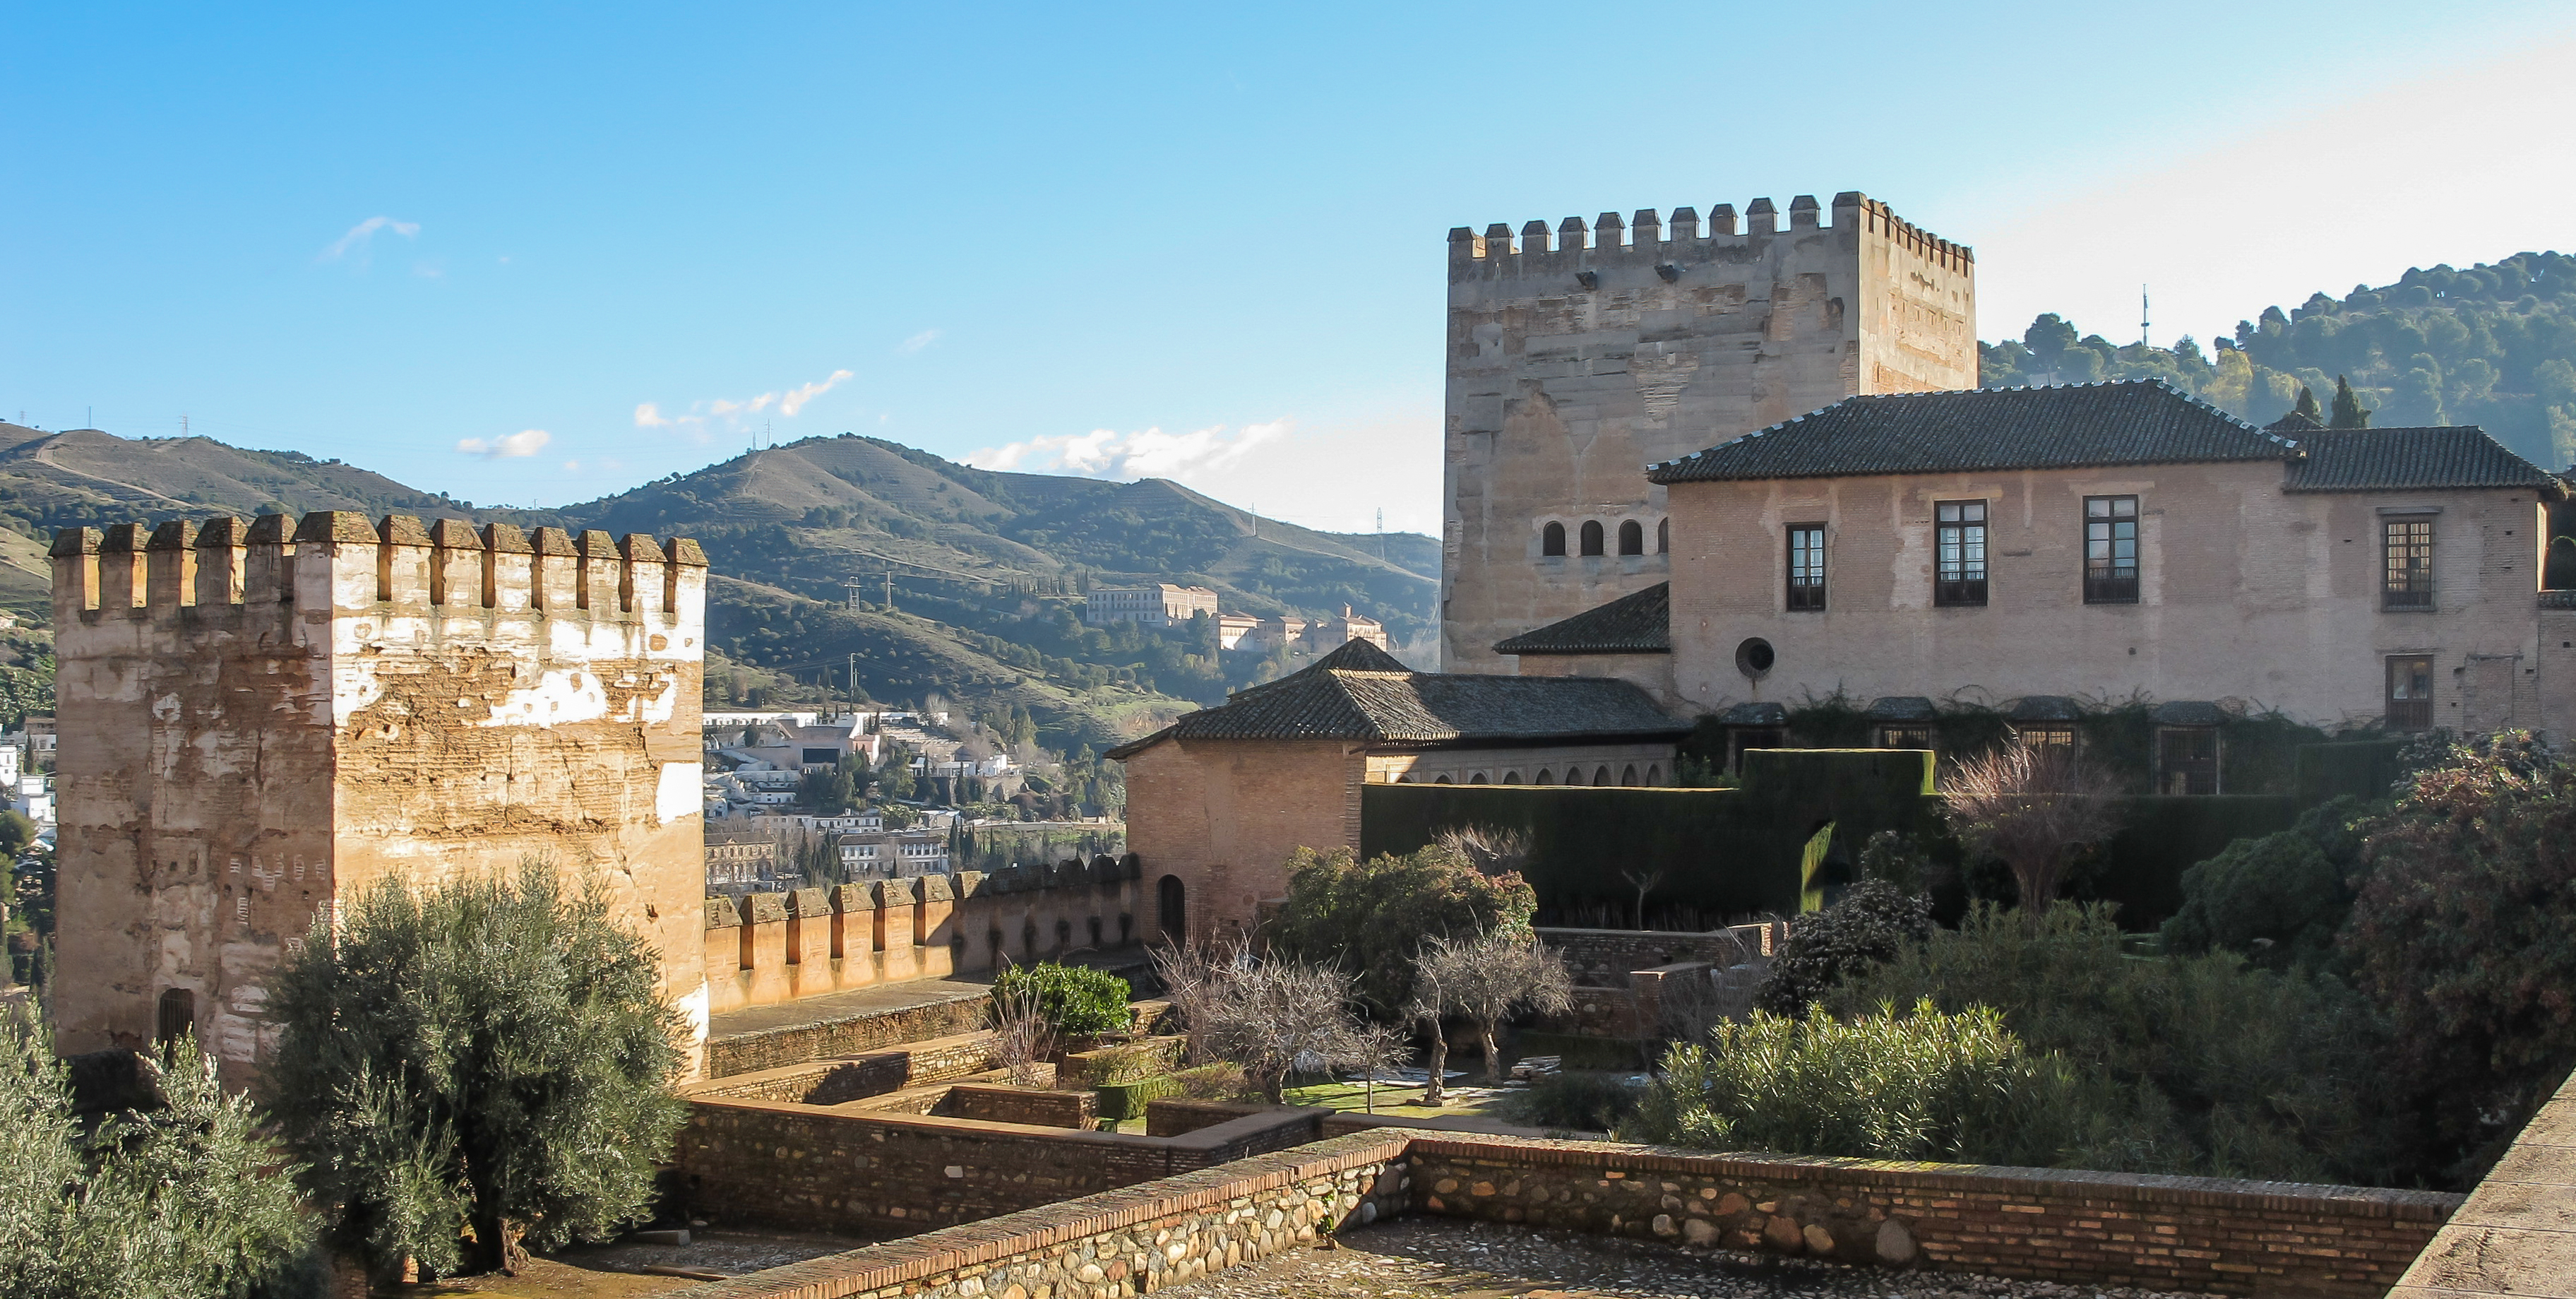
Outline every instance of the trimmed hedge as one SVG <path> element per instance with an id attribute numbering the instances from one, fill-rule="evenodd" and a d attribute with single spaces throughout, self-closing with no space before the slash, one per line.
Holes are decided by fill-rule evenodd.
<path id="1" fill-rule="evenodd" d="M 2152 929 L 2181 909 L 2184 900 L 2181 878 L 2186 870 L 2221 853 L 2235 839 L 2272 834 L 2295 825 L 2300 805 L 2294 797 L 2268 795 L 2225 795 L 2217 796 L 2145 796 L 2122 799 L 2123 827 L 2088 869 L 2083 869 L 2068 891 L 2073 898 L 2118 903 L 2117 921 L 2129 931 Z"/>
<path id="2" fill-rule="evenodd" d="M 2314 807 L 2344 794 L 2375 801 L 2386 797 L 2399 774 L 2399 756 L 2407 742 L 2403 740 L 2379 740 L 2303 746 L 2296 752 L 2296 796 L 2301 807 Z"/>
<path id="3" fill-rule="evenodd" d="M 1112 1122 L 1144 1116 L 1149 1101 L 1180 1094 L 1183 1089 L 1178 1081 L 1167 1074 L 1131 1082 L 1096 1085 L 1098 1118 Z"/>

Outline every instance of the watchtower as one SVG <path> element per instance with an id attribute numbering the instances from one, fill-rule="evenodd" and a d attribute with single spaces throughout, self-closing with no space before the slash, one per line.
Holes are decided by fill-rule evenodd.
<path id="1" fill-rule="evenodd" d="M 509 872 L 534 853 L 607 884 L 615 915 L 663 953 L 664 986 L 704 1036 L 700 735 L 706 560 L 694 541 L 512 527 L 323 511 L 294 522 L 282 515 L 61 530 L 51 549 L 60 720 L 57 1022 L 63 1051 L 141 1046 L 192 1028 L 234 1082 L 248 1079 L 270 1033 L 262 1019 L 270 972 L 307 932 L 379 878 L 419 884 Z"/>
<path id="2" fill-rule="evenodd" d="M 1454 228 L 1449 235 L 1442 668 L 1446 671 L 1511 671 L 1492 644 L 1666 580 L 1670 541 L 1661 488 L 1644 481 L 1645 464 L 1688 454 L 1855 394 L 1972 388 L 1978 383 L 1972 252 L 1905 223 L 1884 205 L 1849 191 L 1834 197 L 1830 225 L 1812 195 L 1794 198 L 1785 231 L 1771 199 L 1713 209 L 1704 229 L 1695 209 L 1565 219 L 1557 226 Z"/>

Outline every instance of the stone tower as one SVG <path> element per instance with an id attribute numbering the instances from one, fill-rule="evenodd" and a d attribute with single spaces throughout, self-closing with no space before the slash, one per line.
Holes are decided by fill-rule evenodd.
<path id="1" fill-rule="evenodd" d="M 706 560 L 695 542 L 440 521 L 314 512 L 297 524 L 281 515 L 62 530 L 51 549 L 60 719 L 57 1027 L 64 1052 L 140 1046 L 191 1028 L 237 1083 L 251 1074 L 270 1035 L 261 1017 L 271 971 L 318 918 L 333 917 L 368 884 L 389 877 L 416 884 L 511 871 L 531 853 L 606 882 L 616 914 L 663 953 L 664 987 L 704 1036 L 700 734 Z"/>
<path id="2" fill-rule="evenodd" d="M 1644 481 L 1645 464 L 1688 454 L 1855 394 L 1976 387 L 1973 255 L 1900 220 L 1884 205 L 1848 191 L 1835 197 L 1828 226 L 1814 197 L 1794 198 L 1785 231 L 1770 199 L 1754 200 L 1741 223 L 1731 204 L 1715 208 L 1704 231 L 1694 209 L 1562 221 L 1555 231 L 1533 220 L 1515 237 L 1506 225 L 1450 231 L 1442 607 L 1444 671 L 1512 671 L 1493 643 L 1666 580 L 1669 543 L 1662 489 Z"/>

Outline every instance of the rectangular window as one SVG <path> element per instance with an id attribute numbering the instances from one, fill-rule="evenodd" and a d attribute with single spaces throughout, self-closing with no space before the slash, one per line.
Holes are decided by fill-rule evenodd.
<path id="1" fill-rule="evenodd" d="M 1936 575 L 1934 603 L 1945 606 L 1981 606 L 1987 604 L 1987 502 L 1979 501 L 1936 502 Z"/>
<path id="2" fill-rule="evenodd" d="M 2084 598 L 2087 603 L 2137 603 L 2139 596 L 2138 527 L 2138 498 L 2134 496 L 2085 497 L 2085 551 Z"/>
<path id="3" fill-rule="evenodd" d="M 2392 731 L 2424 731 L 2433 726 L 2433 659 L 2428 654 L 2387 657 L 2385 666 L 2386 678 L 2385 725 Z"/>
<path id="4" fill-rule="evenodd" d="M 2070 726 L 2024 726 L 2015 729 L 2015 737 L 2021 743 L 2027 746 L 2043 748 L 2073 748 L 2077 742 L 2076 730 Z"/>
<path id="5" fill-rule="evenodd" d="M 1933 729 L 1927 725 L 1891 725 L 1879 727 L 1878 747 L 1886 749 L 1930 750 L 1935 748 Z"/>
<path id="6" fill-rule="evenodd" d="M 1787 531 L 1788 555 L 1786 606 L 1789 610 L 1823 610 L 1826 606 L 1825 527 L 1820 524 L 1790 525 Z"/>
<path id="7" fill-rule="evenodd" d="M 2169 795 L 2207 796 L 2219 793 L 2219 737 L 2215 727 L 2163 728 L 2158 733 L 2159 792 Z"/>
<path id="8" fill-rule="evenodd" d="M 2383 583 L 2383 609 L 2430 609 L 2434 607 L 2432 576 L 2432 520 L 2428 518 L 2387 519 L 2383 525 L 2384 578 Z"/>

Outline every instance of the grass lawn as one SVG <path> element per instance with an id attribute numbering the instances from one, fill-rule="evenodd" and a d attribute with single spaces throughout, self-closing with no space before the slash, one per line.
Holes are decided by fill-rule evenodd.
<path id="1" fill-rule="evenodd" d="M 1513 1091 L 1452 1083 L 1447 1089 L 1448 1104 L 1435 1108 L 1421 1104 L 1423 1089 L 1420 1085 L 1400 1085 L 1381 1082 L 1374 1088 L 1374 1112 L 1401 1117 L 1431 1117 L 1460 1116 L 1513 1121 L 1505 1105 Z M 1284 1089 L 1286 1103 L 1357 1112 L 1370 1108 L 1368 1090 L 1362 1083 L 1338 1081 Z"/>

